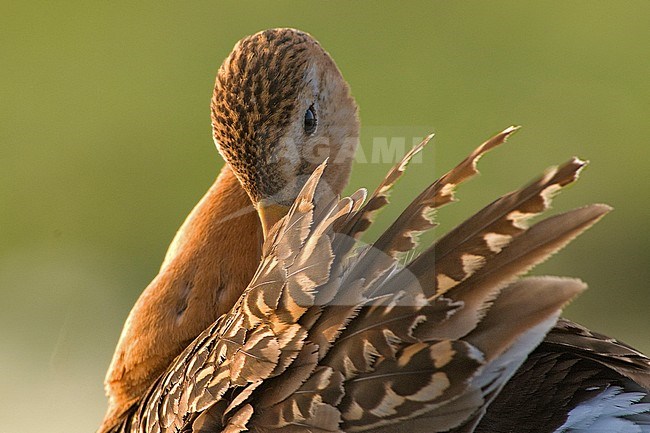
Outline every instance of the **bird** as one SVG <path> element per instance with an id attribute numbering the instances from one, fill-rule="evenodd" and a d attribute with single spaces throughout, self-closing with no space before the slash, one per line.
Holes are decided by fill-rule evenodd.
<path id="1" fill-rule="evenodd" d="M 213 138 L 227 163 L 211 189 L 192 212 L 173 241 L 159 273 L 130 313 L 106 379 L 110 405 L 100 431 L 422 431 L 495 432 L 518 431 L 650 431 L 650 360 L 633 348 L 558 317 L 563 306 L 586 288 L 580 280 L 552 277 L 519 277 L 537 263 L 551 255 L 610 211 L 606 205 L 591 205 L 527 226 L 527 220 L 547 210 L 553 195 L 576 179 L 586 162 L 574 158 L 480 210 L 409 261 L 404 257 L 416 247 L 417 234 L 434 227 L 432 212 L 454 200 L 455 186 L 477 174 L 476 162 L 485 153 L 503 142 L 518 129 L 513 126 L 490 138 L 453 169 L 426 188 L 376 241 L 365 246 L 358 241 L 378 210 L 388 203 L 388 194 L 414 154 L 422 150 L 428 140 L 415 147 L 390 172 L 371 196 L 361 189 L 345 199 L 339 197 L 349 178 L 359 127 L 356 104 L 343 77 L 329 55 L 309 34 L 293 29 L 271 29 L 240 40 L 219 69 L 211 103 Z"/>

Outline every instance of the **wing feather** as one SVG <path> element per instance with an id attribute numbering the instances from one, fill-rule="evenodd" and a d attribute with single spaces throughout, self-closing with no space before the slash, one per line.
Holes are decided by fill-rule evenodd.
<path id="1" fill-rule="evenodd" d="M 527 186 L 501 197 L 438 240 L 435 244 L 404 266 L 397 259 L 414 248 L 416 233 L 432 226 L 428 211 L 454 200 L 453 188 L 477 173 L 476 162 L 484 153 L 505 141 L 517 128 L 511 127 L 481 145 L 457 166 L 428 187 L 372 245 L 361 245 L 355 240 L 371 222 L 373 213 L 387 202 L 388 193 L 414 154 L 421 150 L 430 136 L 394 167 L 364 205 L 365 190 L 325 204 L 315 202 L 315 191 L 326 164 L 321 165 L 306 183 L 286 217 L 272 229 L 264 245 L 261 266 L 233 309 L 208 328 L 181 354 L 118 428 L 122 431 L 146 432 L 324 432 L 455 431 L 471 432 L 479 424 L 490 403 L 556 322 L 562 308 L 586 287 L 577 280 L 550 277 L 518 278 L 533 266 L 550 256 L 610 211 L 606 205 L 592 205 L 542 220 L 528 228 L 523 221 L 548 209 L 552 195 L 576 179 L 585 162 L 575 159 L 551 170 Z M 554 344 L 565 344 L 569 338 L 556 333 Z M 621 357 L 630 356 L 630 349 L 621 346 Z M 600 356 L 595 342 L 592 356 Z"/>

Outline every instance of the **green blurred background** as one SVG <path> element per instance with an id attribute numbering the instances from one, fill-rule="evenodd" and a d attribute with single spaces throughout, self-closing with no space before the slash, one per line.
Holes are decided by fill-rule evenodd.
<path id="1" fill-rule="evenodd" d="M 513 123 L 526 126 L 510 142 L 481 160 L 482 176 L 459 190 L 461 201 L 439 213 L 443 229 L 555 163 L 562 162 L 575 154 L 593 161 L 580 182 L 555 200 L 555 211 L 592 202 L 607 202 L 617 209 L 605 220 L 535 272 L 582 277 L 591 288 L 568 309 L 567 316 L 650 352 L 648 203 L 650 183 L 647 177 L 650 129 L 650 2 L 524 2 L 520 1 L 410 2 L 137 2 L 3 2 L 0 8 L 1 55 L 0 118 L 0 387 L 3 397 L 0 412 L 4 431 L 90 432 L 96 428 L 106 407 L 101 383 L 123 322 L 137 296 L 155 274 L 175 230 L 212 181 L 222 163 L 211 141 L 208 105 L 215 71 L 238 38 L 268 27 L 291 26 L 311 32 L 335 58 L 359 102 L 364 129 L 362 144 L 368 150 L 374 135 L 405 136 L 437 132 L 434 145 L 425 150 L 424 163 L 414 165 L 393 196 L 393 207 L 379 219 L 383 224 L 439 172 L 450 167 L 491 134 Z M 389 165 L 357 164 L 351 186 L 374 186 Z"/>

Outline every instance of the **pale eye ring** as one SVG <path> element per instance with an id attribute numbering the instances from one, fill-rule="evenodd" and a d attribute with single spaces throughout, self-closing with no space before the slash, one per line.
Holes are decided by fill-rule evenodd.
<path id="1" fill-rule="evenodd" d="M 317 119 L 315 110 L 312 104 L 305 113 L 304 120 L 304 130 L 307 135 L 312 135 L 315 131 L 317 127 Z"/>

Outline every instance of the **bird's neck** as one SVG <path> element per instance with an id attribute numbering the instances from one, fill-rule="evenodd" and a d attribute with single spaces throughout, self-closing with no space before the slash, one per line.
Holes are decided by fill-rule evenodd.
<path id="1" fill-rule="evenodd" d="M 228 267 L 239 259 L 235 254 L 239 249 L 242 254 L 241 258 L 250 260 L 255 257 L 255 266 L 259 260 L 261 237 L 261 224 L 249 197 L 228 165 L 225 165 L 214 183 L 188 216 L 178 231 L 169 247 L 160 270 L 161 274 L 171 263 L 211 260 L 216 254 L 230 257 L 223 264 Z M 201 272 L 217 272 L 217 269 L 201 269 Z M 236 268 L 229 269 L 236 274 L 242 269 Z"/>
<path id="2" fill-rule="evenodd" d="M 228 166 L 225 166 L 212 186 L 186 219 L 171 244 L 158 274 L 141 295 L 128 317 L 106 378 L 106 387 L 110 400 L 110 406 L 103 425 L 108 425 L 143 394 L 151 384 L 189 343 L 219 317 L 232 307 L 253 276 L 260 258 L 262 235 L 261 224 L 249 198 Z"/>
<path id="3" fill-rule="evenodd" d="M 188 302 L 187 309 L 177 321 L 182 322 L 192 321 L 197 322 L 191 340 L 207 326 L 232 307 L 252 277 L 260 260 L 262 237 L 262 231 L 259 218 L 248 196 L 228 165 L 226 164 L 212 186 L 188 216 L 177 233 L 168 250 L 159 273 L 171 279 L 183 280 L 182 289 L 173 291 L 175 297 Z M 168 308 L 170 306 L 155 303 L 154 307 Z M 192 305 L 191 301 L 196 301 L 196 305 Z"/>
<path id="4" fill-rule="evenodd" d="M 259 263 L 263 238 L 260 220 L 249 197 L 228 165 L 225 165 L 214 183 L 188 216 L 178 231 L 167 252 L 159 273 L 173 279 L 182 279 L 188 287 L 184 290 L 191 293 L 173 292 L 178 296 L 187 296 L 200 301 L 195 309 L 185 312 L 183 320 L 198 320 L 202 322 L 196 335 L 222 314 L 228 311 L 239 297 L 251 279 Z"/>

